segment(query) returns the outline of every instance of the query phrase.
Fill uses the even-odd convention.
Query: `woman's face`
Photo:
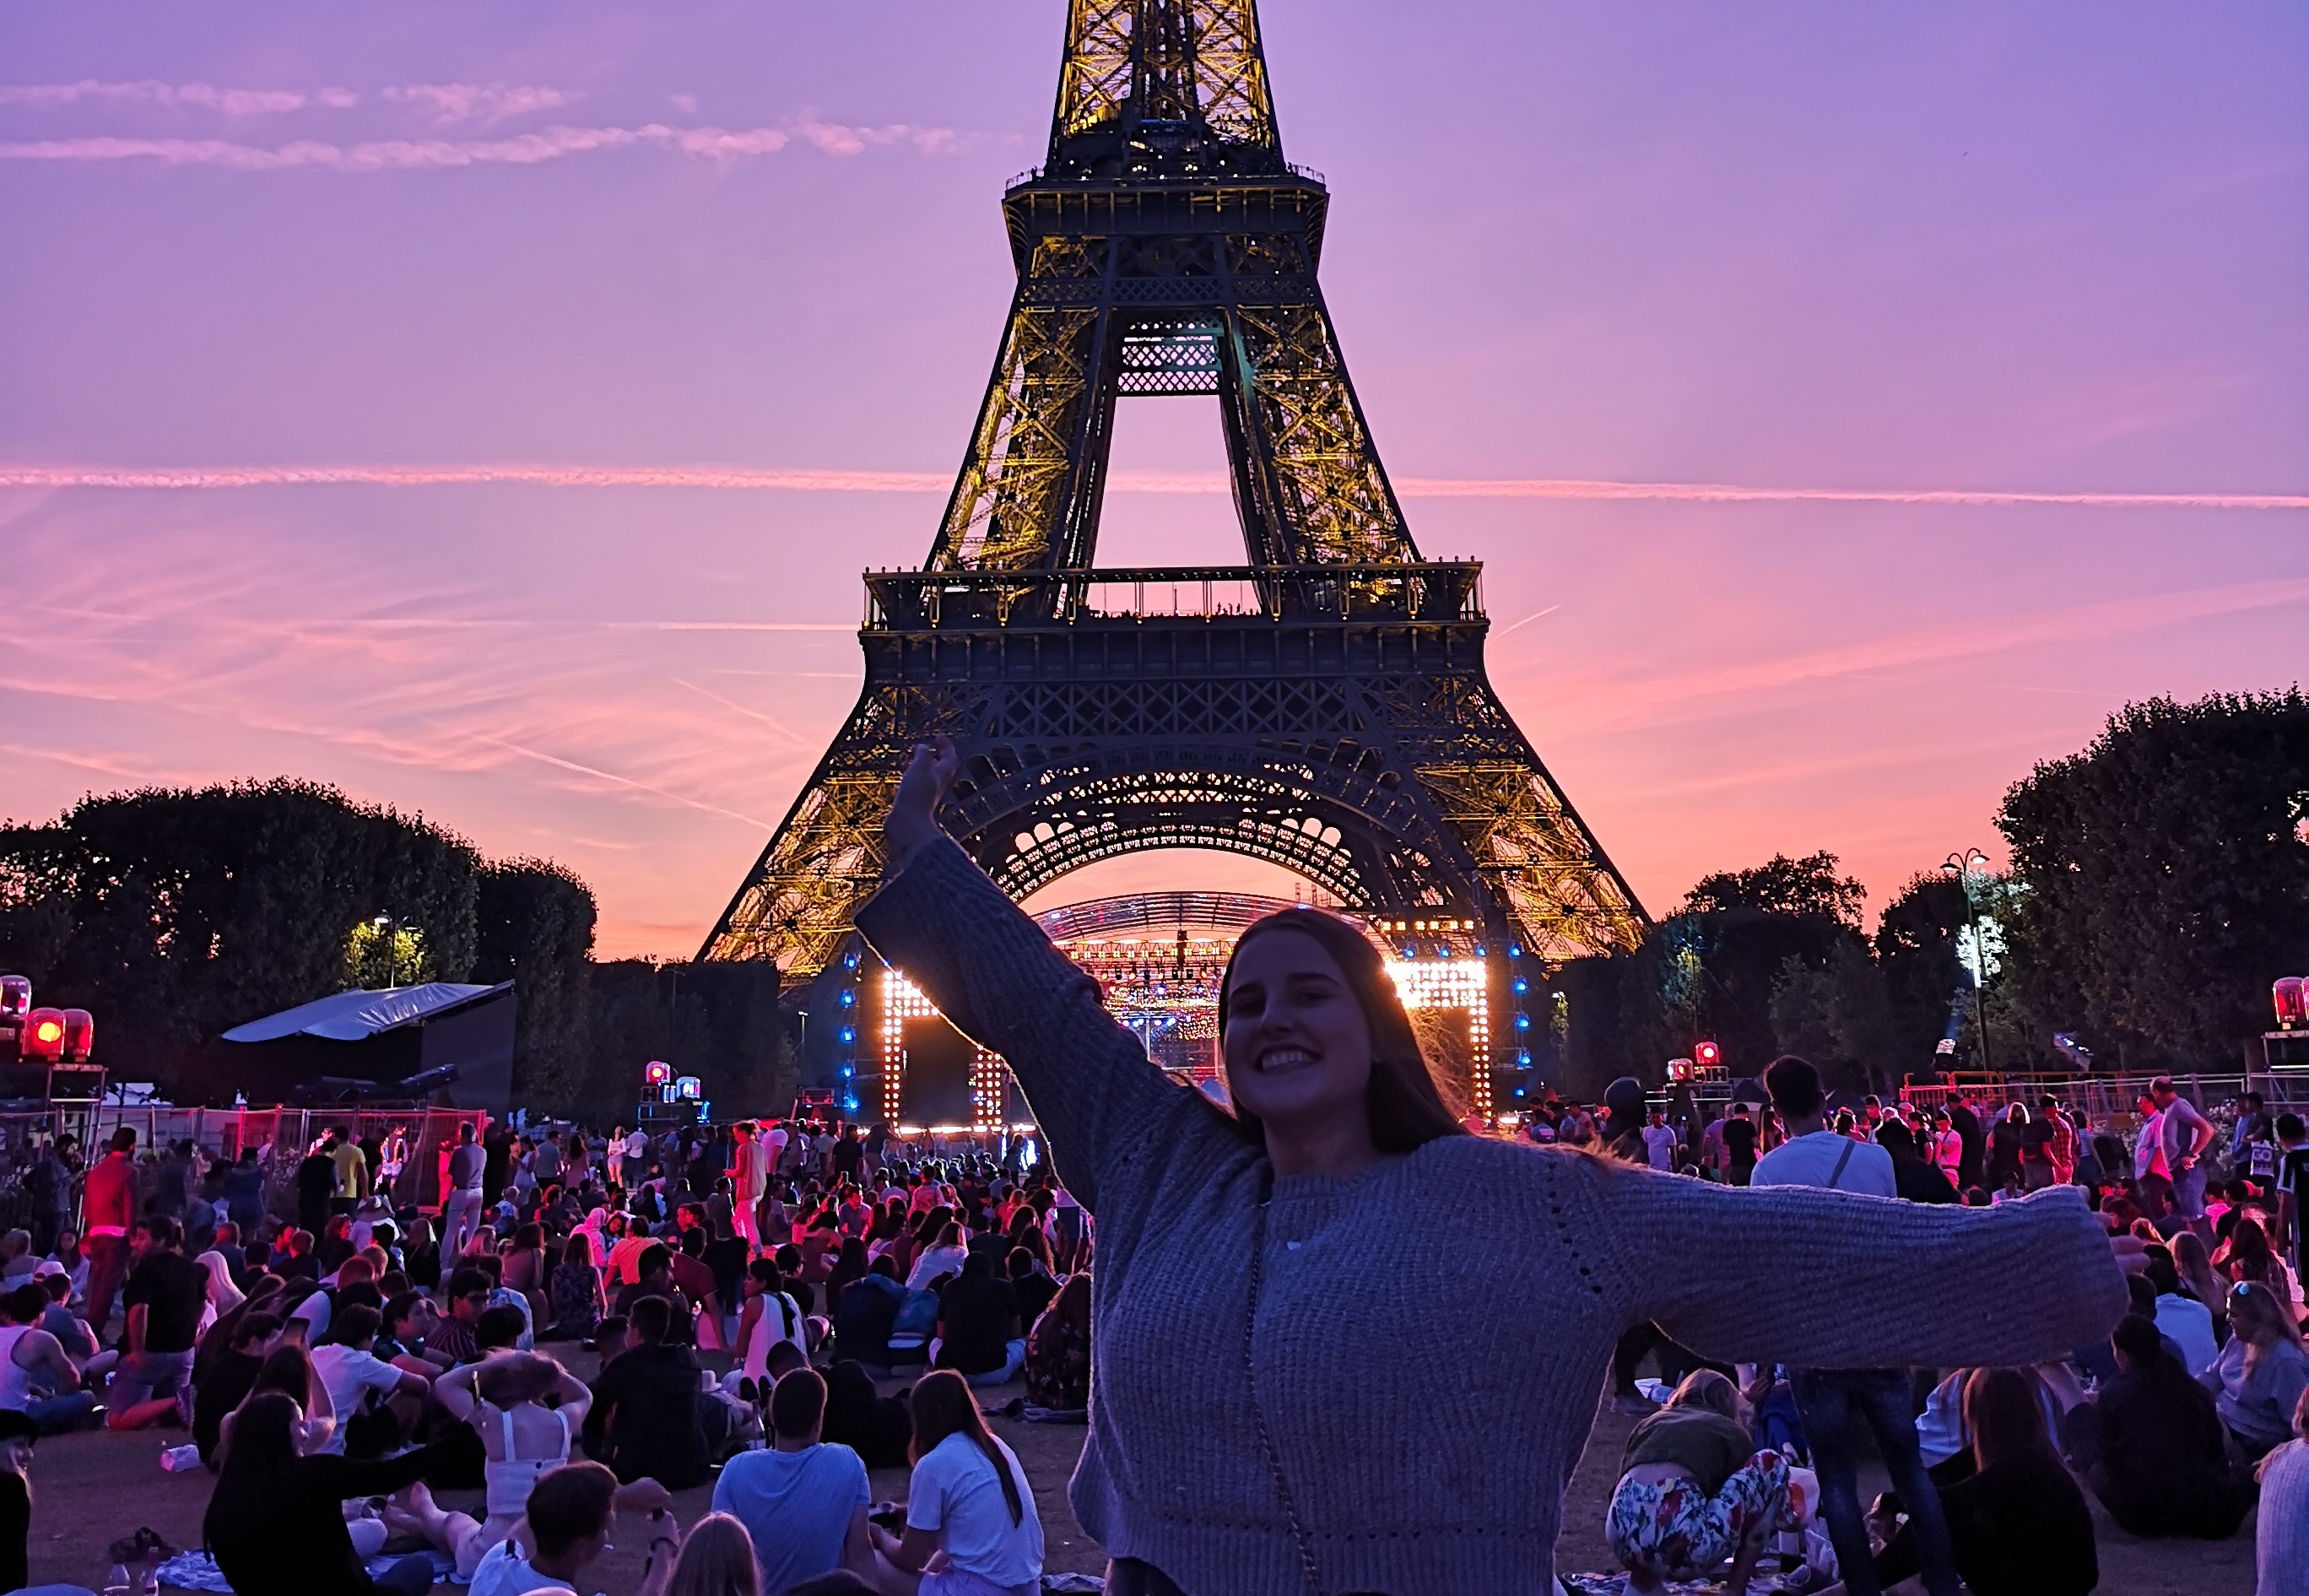
[[[1249,939],[1237,951],[1225,1002],[1224,1054],[1230,1094],[1241,1109],[1273,1125],[1316,1125],[1365,1113],[1372,1054],[1368,1021],[1339,965],[1316,939],[1298,932],[1278,929]]]

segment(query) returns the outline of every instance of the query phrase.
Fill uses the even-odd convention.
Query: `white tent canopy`
[[[223,1040],[238,1043],[266,1042],[301,1034],[334,1041],[357,1042],[393,1028],[426,1019],[511,986],[510,981],[497,985],[435,983],[381,990],[356,989],[339,993],[235,1028],[223,1033]]]

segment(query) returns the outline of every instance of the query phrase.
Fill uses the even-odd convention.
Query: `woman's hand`
[[[935,816],[958,774],[959,759],[951,738],[941,733],[930,744],[917,744],[903,776],[883,829],[892,868],[901,868],[920,846],[941,833]]]

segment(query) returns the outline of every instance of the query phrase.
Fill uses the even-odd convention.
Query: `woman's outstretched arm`
[[[1150,1119],[1173,1106],[1181,1089],[1169,1083],[1136,1039],[1104,1011],[1096,983],[1058,952],[1043,933],[936,824],[935,812],[956,771],[953,744],[941,737],[938,749],[916,748],[885,829],[890,850],[889,879],[857,914],[856,924],[876,950],[915,983],[958,1029],[1008,1061],[1048,1137],[1059,1174],[1076,1198],[1095,1212],[1097,1175],[1110,1150],[1126,1138],[1143,1140],[1153,1128]]]
[[[2105,1227],[2074,1188],[2054,1188],[1988,1210],[1921,1204],[1800,1187],[1735,1188],[1592,1161],[1598,1203],[1620,1237],[1613,1261],[1634,1311],[1694,1351],[1725,1361],[1780,1361],[1801,1368],[2029,1366],[2104,1339],[2128,1306],[2123,1272]]]

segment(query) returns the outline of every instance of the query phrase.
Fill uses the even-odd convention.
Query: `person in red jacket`
[[[84,1191],[84,1249],[89,1256],[88,1316],[92,1329],[101,1340],[115,1300],[133,1261],[128,1235],[136,1215],[137,1177],[133,1158],[137,1132],[125,1124],[114,1132],[107,1155],[87,1172]]]

